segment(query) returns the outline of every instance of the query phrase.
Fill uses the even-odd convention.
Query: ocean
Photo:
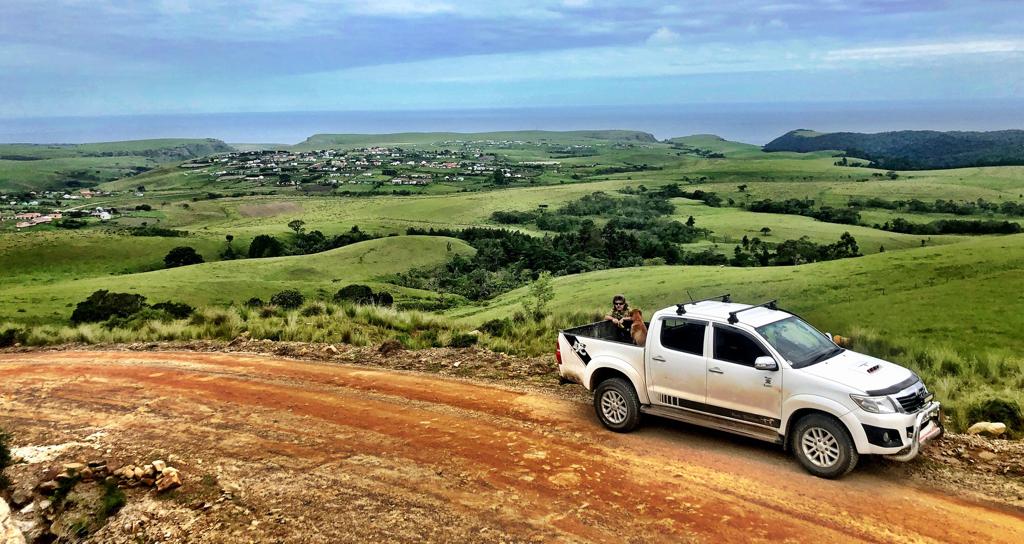
[[[761,145],[788,131],[800,128],[822,131],[878,132],[896,130],[995,130],[1024,128],[1024,100],[1010,99],[978,102],[955,102],[765,103],[635,106],[505,108],[449,110],[222,113],[80,117],[0,118],[0,143],[75,143],[175,137],[216,138],[231,143],[297,143],[315,133],[373,133],[447,131],[468,132],[524,130],[630,129],[650,132],[660,139],[703,133],[717,134],[723,138]]]

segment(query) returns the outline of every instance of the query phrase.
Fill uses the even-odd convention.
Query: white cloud
[[[659,28],[647,38],[646,43],[653,46],[668,46],[676,44],[680,41],[680,35],[665,26]]]
[[[398,77],[407,82],[438,83],[474,83],[500,81],[530,81],[578,79],[651,77],[719,73],[734,73],[792,69],[807,58],[786,58],[787,45],[756,43],[748,49],[739,50],[722,44],[683,47],[673,46],[598,47],[569,49],[541,52],[474,55],[370,66],[311,74],[302,77],[311,85],[323,85],[327,87],[347,81],[388,83]]]
[[[929,57],[939,57],[955,55],[970,55],[1024,52],[1024,40],[987,40],[985,41],[968,41],[922,44],[840,49],[829,51],[822,57],[828,61],[850,61],[911,59]]]
[[[456,12],[456,8],[451,4],[444,2],[409,0],[357,0],[350,3],[350,9],[357,14],[380,16],[422,16]]]

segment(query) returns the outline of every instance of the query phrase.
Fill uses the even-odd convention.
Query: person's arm
[[[611,315],[605,315],[604,320],[613,322],[614,324],[619,325],[621,324],[621,321]]]

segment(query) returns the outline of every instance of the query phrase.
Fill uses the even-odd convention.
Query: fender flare
[[[790,427],[791,419],[792,414],[802,409],[811,409],[829,414],[842,422],[844,416],[853,410],[831,399],[817,395],[805,394],[790,396],[784,401],[782,409],[782,425],[779,430],[781,434],[786,435]],[[855,436],[857,429],[848,429],[848,431]]]
[[[583,383],[587,390],[593,390],[593,385],[592,380],[595,373],[602,369],[608,368],[619,372],[626,376],[632,384],[642,404],[648,404],[649,400],[643,378],[633,366],[617,358],[606,356],[599,356],[592,359],[586,368]]]

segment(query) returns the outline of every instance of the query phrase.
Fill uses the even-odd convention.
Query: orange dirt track
[[[634,434],[620,435],[602,430],[588,405],[544,394],[425,375],[246,355],[172,352],[34,352],[0,355],[0,424],[36,444],[60,443],[103,430],[110,457],[166,452],[179,457],[187,494],[209,472],[237,482],[246,512],[277,511],[283,520],[245,532],[245,542],[450,541],[470,542],[533,541],[630,542],[669,541],[734,542],[775,541],[828,542],[1024,542],[1024,519],[1021,512],[911,486],[883,475],[869,463],[839,482],[809,477],[790,456],[769,445],[651,418]],[[249,521],[226,519],[195,526],[182,542],[235,540],[232,525]]]

